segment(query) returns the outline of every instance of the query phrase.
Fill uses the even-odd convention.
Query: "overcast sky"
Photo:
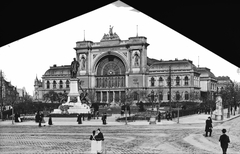
[[[238,67],[232,64],[203,47],[194,42],[150,17],[123,3],[119,1],[108,5],[60,24],[18,40],[0,48],[0,69],[4,72],[6,79],[19,88],[25,87],[28,93],[32,96],[34,89],[34,81],[36,76],[40,79],[45,72],[53,65],[70,65],[71,62],[76,55],[74,49],[77,41],[83,41],[84,37],[84,29],[85,31],[85,39],[95,42],[99,42],[103,38],[104,33],[108,33],[110,25],[114,26],[113,31],[117,33],[121,40],[128,40],[128,38],[136,36],[137,32],[137,24],[138,26],[138,36],[146,36],[149,44],[148,49],[148,57],[151,58],[167,60],[174,60],[175,58],[192,60],[195,65],[198,66],[198,55],[199,57],[199,67],[208,67],[217,76],[229,76],[234,81],[240,82],[240,76],[237,72]]]

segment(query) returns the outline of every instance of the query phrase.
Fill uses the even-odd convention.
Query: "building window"
[[[47,81],[47,89],[51,88],[50,87],[50,83],[51,82]]]
[[[186,90],[185,93],[185,100],[189,100],[189,94]]]
[[[53,84],[53,89],[56,89],[56,81],[54,79]]]
[[[59,88],[62,89],[63,87],[63,83],[61,79],[59,83]]]
[[[155,81],[154,77],[151,77],[151,81],[150,79],[151,85],[153,88]]]
[[[161,77],[159,77],[159,86],[163,86],[163,78]]]
[[[180,100],[180,94],[178,90],[176,93],[176,100]]]
[[[180,79],[177,75],[176,80],[176,86],[179,86],[180,84]]]
[[[184,84],[185,86],[189,85],[189,80],[187,76],[185,76],[184,80]]]
[[[66,83],[66,88],[69,88],[69,80],[67,80]]]

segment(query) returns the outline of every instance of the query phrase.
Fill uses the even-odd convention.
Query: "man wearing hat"
[[[102,146],[103,146],[104,137],[101,131],[100,132],[100,128],[98,128],[97,133],[98,133],[95,137],[95,138],[97,142],[97,154],[101,154],[103,150]]]
[[[224,133],[220,136],[219,141],[220,142],[223,153],[224,154],[226,154],[228,146],[228,143],[230,143],[230,139],[229,138],[225,133],[226,133],[226,129],[222,129],[222,133]]]

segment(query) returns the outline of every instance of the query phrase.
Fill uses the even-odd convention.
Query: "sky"
[[[115,1],[117,2],[105,6],[98,9],[49,28],[1,47],[0,50],[0,70],[4,71],[5,78],[18,88],[25,88],[29,95],[33,95],[34,89],[34,81],[37,75],[39,80],[49,68],[55,64],[59,66],[64,65],[70,65],[73,59],[77,55],[74,49],[77,41],[84,41],[84,30],[85,32],[85,40],[96,42],[100,42],[104,34],[109,32],[109,25],[114,26],[112,31],[117,33],[121,40],[128,40],[129,37],[140,36],[145,36],[149,44],[147,54],[149,58],[162,59],[162,60],[187,59],[191,60],[195,66],[206,67],[212,70],[215,76],[229,76],[234,81],[240,82],[240,75],[238,72],[238,67],[225,60],[222,58],[170,28],[162,24],[158,21],[144,14],[120,1]]]

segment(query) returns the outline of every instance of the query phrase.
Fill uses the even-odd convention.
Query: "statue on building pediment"
[[[85,70],[86,66],[86,59],[84,54],[82,54],[79,56],[80,62],[80,66],[81,70]]]
[[[112,36],[113,36],[113,25],[111,28],[111,24],[109,30],[109,35]]]
[[[139,53],[136,51],[133,56],[133,66],[139,66],[139,62],[140,58]]]
[[[103,40],[111,40],[120,39],[119,36],[114,32],[113,34],[113,25],[112,28],[110,24],[109,33],[110,34],[105,34],[104,32],[104,35],[102,39]]]

